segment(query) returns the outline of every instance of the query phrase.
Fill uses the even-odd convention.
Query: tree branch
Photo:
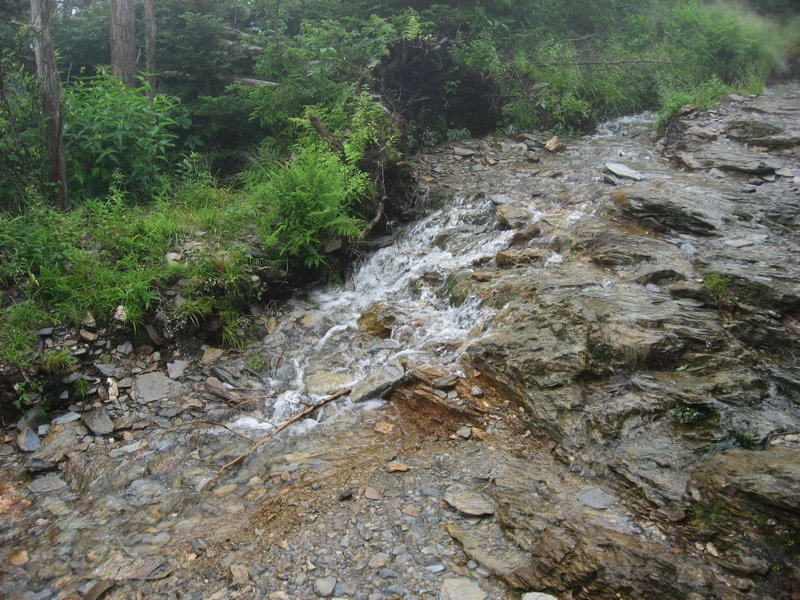
[[[257,442],[246,452],[240,455],[220,468],[215,475],[201,485],[198,491],[202,491],[213,483],[229,468],[239,463],[252,454],[253,452],[279,432],[328,403],[351,392],[351,388],[346,388],[338,392],[321,400],[285,422],[276,428],[263,438]]]

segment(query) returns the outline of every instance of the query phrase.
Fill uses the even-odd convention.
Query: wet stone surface
[[[90,391],[47,419],[34,412],[4,434],[0,456],[0,598],[409,599],[604,599],[652,597],[785,600],[798,590],[797,536],[800,379],[796,357],[800,317],[796,116],[800,95],[795,85],[765,99],[733,97],[716,111],[686,115],[659,145],[652,138],[653,118],[635,117],[608,123],[593,138],[553,140],[545,133],[449,144],[414,159],[431,204],[425,216],[382,243],[342,287],[310,290],[257,318],[269,335],[237,352],[213,347],[161,350],[126,342],[112,345],[88,318],[80,335],[49,328],[40,336],[93,357],[91,372],[76,374]],[[336,398],[270,438],[274,428],[334,394]]]

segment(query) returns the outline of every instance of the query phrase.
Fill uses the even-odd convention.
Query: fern
[[[256,199],[264,211],[259,228],[263,248],[286,264],[289,269],[303,268],[325,271],[333,275],[332,266],[323,250],[326,241],[335,236],[349,241],[359,239],[366,223],[355,215],[355,207],[368,188],[368,177],[356,168],[342,163],[339,157],[321,146],[310,146],[303,149],[294,161],[281,166],[274,171],[269,181],[255,189]]]

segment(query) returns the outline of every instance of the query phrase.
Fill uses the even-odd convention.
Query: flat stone
[[[114,431],[114,425],[108,414],[107,410],[103,407],[98,409],[97,409],[83,415],[82,418],[87,427],[97,436],[108,435]]]
[[[616,503],[617,499],[616,497],[607,493],[599,488],[593,488],[578,496],[578,501],[591,508],[599,510],[604,510]]]
[[[184,391],[183,385],[169,378],[165,374],[158,372],[154,372],[138,376],[135,382],[135,389],[134,396],[141,404],[148,404],[157,400],[161,400],[180,396]]]
[[[353,402],[357,402],[371,399],[380,398],[392,391],[405,378],[405,370],[399,363],[393,362],[377,369],[353,385],[350,393],[350,397]]]
[[[21,452],[33,452],[41,446],[41,441],[35,432],[30,427],[26,427],[17,437],[17,443]]]
[[[96,363],[94,366],[101,374],[107,377],[117,377],[116,373],[118,368],[117,365],[110,363]]]
[[[79,333],[82,339],[88,342],[94,342],[98,337],[96,333],[84,329],[80,329]]]
[[[469,157],[474,155],[475,153],[474,151],[467,149],[458,147],[454,147],[453,149],[453,153],[457,156],[464,157]]]
[[[62,460],[68,454],[76,450],[81,445],[81,440],[87,433],[86,428],[78,421],[55,425],[42,442],[41,446],[31,455],[31,458],[37,461],[42,461],[46,463],[56,463]]]
[[[205,364],[210,364],[214,362],[220,358],[224,355],[224,350],[210,347],[205,349],[203,354],[202,361]]]
[[[331,596],[336,586],[337,580],[335,577],[325,577],[323,578],[316,578],[314,582],[314,589],[318,596],[323,597],[327,597]]]
[[[189,363],[185,361],[181,360],[174,360],[176,361],[167,364],[167,370],[169,378],[174,380],[183,377],[186,369],[189,365]]]
[[[554,596],[548,594],[537,592],[530,592],[522,595],[521,600],[558,600],[558,598]]]
[[[372,500],[379,500],[382,496],[378,490],[368,485],[365,489],[364,494],[365,498]]]
[[[511,204],[502,204],[497,206],[496,213],[498,219],[507,226],[513,229],[520,229],[526,226],[533,218],[533,213],[529,210],[525,208]]]
[[[28,485],[28,490],[34,493],[42,494],[65,489],[67,486],[66,482],[59,475],[52,475],[35,479],[32,483]]]
[[[398,462],[390,462],[387,466],[388,471],[393,472],[407,472],[410,467],[404,463]]]
[[[144,440],[139,440],[132,443],[110,451],[109,456],[114,457],[125,456],[123,455],[131,454],[137,451],[143,447],[147,447],[147,442]]]
[[[473,579],[463,578],[448,578],[443,580],[439,595],[440,600],[486,600],[487,595]]]
[[[469,516],[485,516],[494,514],[495,510],[494,500],[488,495],[481,492],[465,489],[461,486],[456,485],[450,487],[445,491],[444,500],[452,507],[462,514]]]
[[[79,413],[74,412],[70,411],[61,416],[57,417],[50,423],[53,425],[59,425],[68,423],[80,420],[81,416]]]
[[[641,181],[643,177],[641,173],[622,164],[609,162],[610,163],[605,163],[605,168],[618,177],[637,181]]]

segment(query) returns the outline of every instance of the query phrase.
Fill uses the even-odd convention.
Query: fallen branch
[[[340,141],[336,139],[319,119],[315,116],[310,116],[310,122],[318,132],[341,157],[346,164],[347,160],[345,151]]]
[[[240,455],[220,468],[215,475],[201,485],[198,491],[202,491],[207,487],[213,483],[229,468],[241,462],[272,437],[292,424],[298,421],[326,404],[351,392],[351,388],[346,388],[338,392],[319,401],[280,425],[263,438],[257,442],[246,452]]]

